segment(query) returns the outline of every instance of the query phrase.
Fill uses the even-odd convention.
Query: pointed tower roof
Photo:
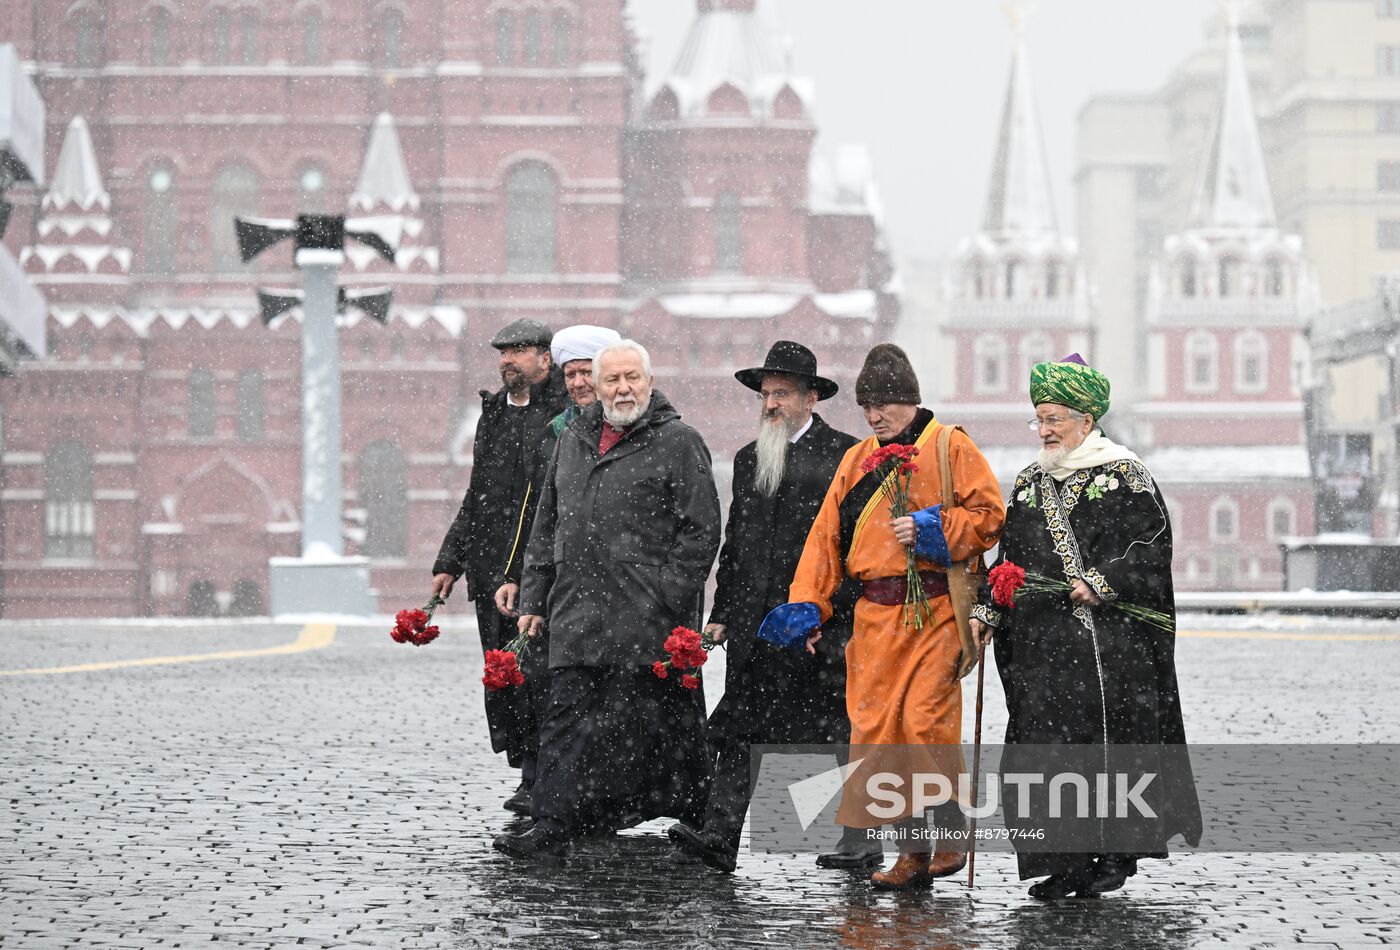
[[[392,116],[386,111],[377,117],[372,130],[357,188],[350,198],[351,207],[365,211],[383,207],[398,213],[407,209],[417,210],[420,205],[420,198],[414,191],[409,177]]]
[[[75,116],[68,125],[56,168],[52,178],[50,188],[43,201],[43,207],[54,211],[89,212],[99,207],[104,211],[110,209],[110,196],[104,188],[87,123],[82,116]]]
[[[749,112],[758,118],[771,115],[778,96],[786,87],[796,95],[804,112],[810,113],[812,86],[809,79],[791,76],[791,52],[755,8],[755,0],[697,0],[697,18],[692,22],[675,64],[661,89],[676,96],[679,119],[706,115],[712,95],[726,85],[735,88],[747,102]]]
[[[1238,28],[1238,8],[1232,3],[1227,10],[1225,62],[1221,103],[1193,205],[1191,223],[1194,228],[1248,230],[1274,228],[1276,220]]]
[[[1005,99],[983,229],[988,235],[1032,237],[1057,234],[1058,228],[1043,137],[1035,102],[1026,49],[1024,23],[1029,10],[1022,4],[1007,7],[1014,38],[1012,65]]]

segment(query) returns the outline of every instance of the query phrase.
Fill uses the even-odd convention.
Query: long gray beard
[[[792,429],[785,419],[780,418],[775,421],[762,423],[755,447],[757,459],[755,479],[755,488],[766,497],[773,497],[783,480]]]

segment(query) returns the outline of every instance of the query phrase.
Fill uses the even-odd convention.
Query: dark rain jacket
[[[432,569],[434,575],[445,573],[466,577],[472,597],[491,597],[507,575],[509,559],[522,556],[525,537],[520,524],[522,501],[528,485],[531,465],[543,430],[567,403],[560,372],[556,369],[531,388],[530,405],[519,409],[508,408],[506,391],[481,391],[482,413],[476,428],[470,483],[459,510],[444,539]],[[506,414],[519,412],[518,419]]]
[[[543,486],[526,556],[519,612],[544,616],[550,629],[550,667],[647,665],[663,657],[662,644],[677,624],[699,628],[704,585],[719,546],[721,514],[708,449],[698,432],[684,423],[663,394],[654,390],[646,413],[605,456],[598,453],[603,421],[601,402],[590,406],[564,429]]]

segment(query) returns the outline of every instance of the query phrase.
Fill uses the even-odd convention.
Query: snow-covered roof
[[[1276,218],[1239,34],[1237,12],[1232,8],[1228,13],[1223,91],[1209,147],[1206,152],[1191,216],[1193,226],[1200,228],[1256,229],[1274,227]]]
[[[791,89],[801,103],[805,113],[810,114],[814,89],[809,79],[793,76],[771,28],[755,11],[743,4],[702,5],[686,37],[676,63],[652,101],[668,91],[675,96],[681,120],[706,116],[711,95],[725,85],[735,88],[747,99],[751,116],[771,118],[776,101],[784,89]]]
[[[104,187],[87,123],[82,116],[75,116],[69,123],[49,190],[44,197],[42,205],[45,210],[87,212],[97,208],[106,211],[110,209],[110,197]]]
[[[859,289],[839,293],[815,294],[812,298],[815,305],[829,316],[840,318],[853,318],[875,320],[878,316],[878,298],[875,290]]]
[[[368,212],[382,207],[398,212],[408,209],[417,211],[421,201],[413,188],[409,177],[392,116],[387,112],[382,112],[377,117],[372,130],[357,186],[349,201],[353,209]]]
[[[802,299],[801,295],[770,293],[689,293],[666,295],[657,298],[661,306],[673,316],[692,318],[740,319],[760,319],[776,317],[790,312]]]
[[[880,221],[883,210],[875,180],[870,152],[864,144],[845,143],[838,146],[830,162],[818,154],[812,157],[809,167],[808,207],[814,213],[868,215]]]
[[[260,324],[261,316],[256,309],[209,307],[151,308],[132,310],[109,307],[53,305],[48,313],[63,329],[71,328],[85,318],[95,329],[102,329],[117,320],[141,336],[147,336],[158,323],[174,329],[180,329],[192,323],[209,331],[225,323],[238,330]],[[462,308],[451,306],[394,307],[390,310],[389,325],[400,323],[415,331],[430,321],[434,321],[454,337],[460,336],[466,325],[466,314]],[[341,326],[353,326],[367,318],[360,311],[352,309],[341,318]],[[297,308],[288,312],[288,318],[300,322],[302,312]]]
[[[1298,446],[1214,446],[1161,448],[1148,453],[1143,461],[1160,483],[1206,482],[1232,482],[1286,479],[1310,479],[1311,473],[1306,447]]]

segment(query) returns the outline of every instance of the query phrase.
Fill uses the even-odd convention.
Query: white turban
[[[555,365],[560,366],[570,361],[584,359],[592,360],[599,351],[610,344],[620,342],[621,336],[617,331],[609,328],[590,325],[573,325],[560,330],[553,335],[550,348],[552,359]]]

